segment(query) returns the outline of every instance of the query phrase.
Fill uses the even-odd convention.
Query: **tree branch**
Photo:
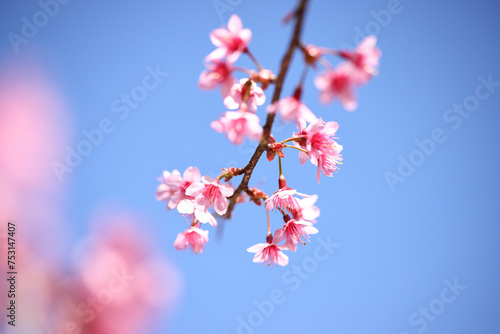
[[[258,162],[262,154],[267,148],[268,141],[276,114],[268,114],[263,130],[263,133],[259,144],[247,165],[242,169],[243,179],[231,197],[225,217],[230,218],[238,197],[242,191],[248,191],[248,184],[254,169]],[[308,0],[301,0],[299,5],[295,12],[296,21],[294,31],[290,43],[281,63],[280,71],[277,79],[273,97],[271,103],[278,101],[280,97],[284,80],[288,70],[295,47],[298,47],[300,42],[300,34],[302,30],[304,14]]]

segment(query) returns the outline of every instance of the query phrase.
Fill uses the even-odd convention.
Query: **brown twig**
[[[261,138],[259,144],[247,165],[241,170],[244,174],[243,178],[240,184],[236,189],[234,193],[230,198],[229,206],[225,215],[226,218],[230,218],[238,197],[242,191],[248,192],[248,184],[254,169],[258,162],[262,154],[266,149],[273,124],[275,116],[274,112],[273,114],[268,114]],[[305,11],[308,0],[301,0],[299,5],[295,13],[296,21],[294,31],[290,43],[281,63],[280,71],[277,79],[273,97],[271,103],[277,102],[280,98],[283,83],[290,64],[294,49],[300,45],[300,35],[302,28]]]

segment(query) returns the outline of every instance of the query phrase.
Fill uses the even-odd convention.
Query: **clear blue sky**
[[[321,233],[311,237],[311,242],[290,255],[289,267],[269,269],[253,263],[246,248],[265,239],[265,211],[249,204],[237,207],[232,220],[225,225],[223,237],[217,241],[215,229],[209,227],[211,239],[201,256],[176,251],[172,245],[176,235],[186,227],[176,212],[169,212],[153,197],[161,171],[197,166],[204,175],[216,175],[222,167],[244,166],[253,152],[254,142],[235,147],[208,126],[225,110],[218,91],[204,92],[197,88],[198,77],[203,68],[202,59],[213,49],[208,33],[226,22],[232,12],[238,14],[253,33],[250,48],[264,66],[276,72],[292,27],[280,25],[281,18],[296,2],[219,0],[232,10],[218,13],[212,1],[108,1],[101,3],[75,0],[60,6],[59,10],[16,54],[7,36],[10,31],[20,35],[24,16],[31,18],[41,8],[35,0],[0,5],[0,59],[34,58],[52,73],[71,110],[73,136],[65,145],[75,146],[83,137],[82,131],[95,128],[107,117],[115,127],[72,172],[63,176],[70,192],[65,211],[73,242],[86,233],[93,211],[109,203],[137,213],[149,223],[142,228],[153,236],[163,255],[178,267],[185,286],[173,316],[158,324],[156,333],[305,333],[499,333],[498,312],[500,305],[499,271],[500,235],[499,189],[500,57],[500,6],[494,1],[355,1],[313,1],[307,13],[303,37],[306,42],[333,48],[354,43],[359,31],[377,34],[382,52],[380,75],[358,91],[359,108],[350,114],[337,104],[321,106],[309,75],[303,101],[320,117],[340,123],[338,142],[344,146],[344,165],[334,178],[323,177],[319,186],[315,180],[315,167],[310,164],[300,166],[295,152],[288,152],[284,167],[288,183],[307,194],[318,194],[321,213],[316,226]],[[141,83],[149,68],[168,72],[134,109],[113,113],[112,103]],[[272,194],[277,183],[277,162],[261,161],[250,183],[262,183],[262,190]],[[290,94],[302,68],[297,53],[283,93]],[[294,129],[292,125],[281,126],[275,136],[284,140]],[[262,312],[256,304],[273,299],[274,303]],[[331,239],[336,248],[319,249]],[[414,162],[418,166],[404,167],[401,159]],[[273,216],[274,229],[280,226],[280,217]],[[417,142],[426,144],[427,154],[421,152]]]

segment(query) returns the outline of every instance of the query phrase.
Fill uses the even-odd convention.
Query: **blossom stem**
[[[322,47],[321,49],[324,54],[326,54],[338,56],[342,56],[342,52],[343,51],[329,48],[324,48]]]
[[[235,71],[238,71],[243,72],[249,75],[251,75],[253,71],[251,70],[240,67],[233,67],[234,72]]]
[[[298,150],[302,152],[307,154],[308,152],[305,150],[301,148],[295,146],[287,145],[283,145],[283,147],[293,148]]]
[[[299,136],[297,136],[291,137],[287,139],[280,142],[282,144],[284,144],[291,141],[294,141],[305,138],[308,136],[301,135]]]
[[[266,209],[267,217],[267,234],[268,236],[271,235],[270,217],[269,211],[267,210]]]
[[[332,65],[323,57],[320,57],[318,60],[319,64],[320,62],[321,64],[324,68],[328,70],[332,70],[334,69]]]
[[[301,77],[299,82],[299,86],[302,87],[304,83],[308,72],[309,66],[305,66],[301,75]]]
[[[257,67],[259,71],[263,69],[263,68],[253,54],[249,51],[248,46],[245,51],[245,52],[251,59]]]
[[[283,176],[282,169],[281,158],[282,157],[278,156],[279,160],[278,158],[279,162],[279,175],[280,177]],[[288,145],[284,145],[285,147]]]
[[[263,127],[263,133],[259,144],[247,165],[243,169],[244,175],[241,182],[231,197],[225,216],[226,218],[230,218],[238,197],[240,193],[248,188],[248,184],[254,169],[263,153],[268,148],[268,141],[275,117],[275,113],[269,113],[267,117],[266,122]],[[297,8],[295,18],[296,20],[293,34],[286,52],[281,63],[280,70],[276,82],[273,97],[271,103],[277,102],[280,98],[284,81],[290,65],[294,49],[300,45],[300,35],[302,30],[306,7],[308,3],[308,0],[300,0],[300,4]]]

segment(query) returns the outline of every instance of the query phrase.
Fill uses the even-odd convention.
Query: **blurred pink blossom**
[[[225,56],[230,63],[234,63],[245,50],[252,37],[252,33],[250,29],[243,29],[241,20],[237,15],[233,14],[230,18],[228,22],[227,28],[221,28],[213,30],[210,34],[210,38],[212,42],[217,48],[217,49],[210,53],[205,59],[207,61],[221,60]]]
[[[332,70],[329,70],[317,76],[314,81],[315,86],[320,90],[320,102],[326,104],[331,102],[336,98],[338,98],[345,109],[349,111],[356,110],[357,106],[356,96],[354,90],[355,85],[359,84],[357,72],[354,67],[347,63],[342,63]]]
[[[229,93],[224,99],[224,105],[229,109],[236,109],[240,108],[240,110],[255,113],[257,109],[257,106],[260,106],[264,104],[266,99],[265,95],[262,89],[253,81],[249,79],[244,78],[238,83],[234,84],[231,88]]]
[[[231,88],[235,82],[235,78],[231,76],[233,70],[232,66],[229,62],[221,60],[216,59],[211,63],[206,64],[207,70],[202,72],[199,78],[198,84],[200,88],[205,90],[214,89],[217,85],[221,85],[221,93],[224,98],[229,94]]]
[[[377,69],[381,55],[380,48],[376,47],[377,39],[375,35],[371,35],[364,38],[357,46],[355,50],[351,51],[341,51],[339,55],[349,60],[354,66],[360,70],[358,73],[356,81],[360,84],[366,83],[372,76],[377,74],[378,70]]]
[[[245,136],[249,137],[250,139],[259,140],[262,133],[262,128],[259,122],[259,118],[256,114],[240,111],[228,111],[223,114],[221,118],[212,122],[211,125],[212,129],[220,133],[226,133],[227,137],[233,144],[238,145],[242,144]]]

